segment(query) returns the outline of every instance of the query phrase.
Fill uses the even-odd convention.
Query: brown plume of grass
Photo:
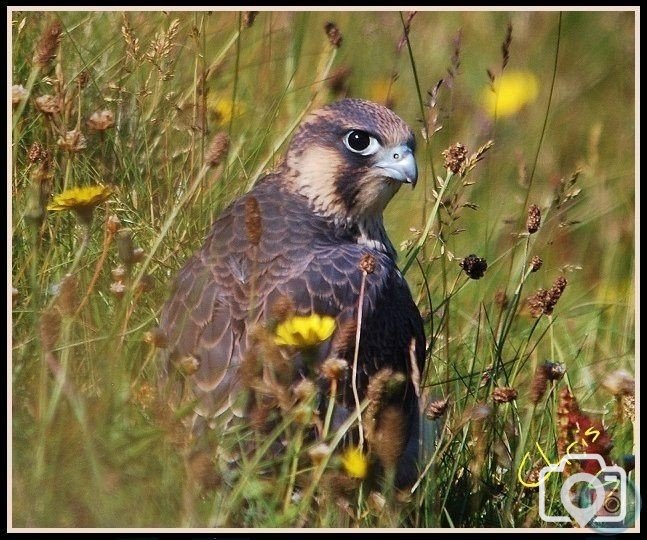
[[[33,60],[34,64],[40,68],[44,68],[48,66],[51,61],[56,58],[57,53],[63,30],[61,23],[57,19],[48,25],[43,32],[34,51]]]

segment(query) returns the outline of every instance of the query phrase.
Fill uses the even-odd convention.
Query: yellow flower
[[[523,106],[534,101],[538,95],[539,87],[539,83],[537,78],[531,71],[510,71],[504,73],[495,80],[494,85],[494,92],[489,86],[483,90],[482,95],[483,104],[489,115],[493,117],[496,115],[500,117],[510,116],[518,112]]]
[[[98,205],[107,200],[114,191],[111,186],[95,185],[94,186],[71,188],[55,196],[52,201],[46,208],[51,211],[57,211],[74,210],[83,220],[88,221],[91,219],[94,208]]]
[[[312,314],[305,316],[293,316],[280,323],[276,329],[274,341],[278,345],[289,345],[299,347],[307,347],[315,345],[329,338],[335,330],[336,324],[334,318],[327,316],[321,316],[317,314]]]
[[[207,110],[214,114],[216,120],[219,124],[224,125],[229,123],[234,118],[241,116],[246,111],[244,104],[238,101],[235,103],[230,99],[219,96],[210,92],[207,97],[206,106],[207,104]]]
[[[368,460],[365,454],[357,447],[349,447],[344,453],[341,458],[342,464],[347,474],[351,477],[362,479],[366,477],[368,470]]]

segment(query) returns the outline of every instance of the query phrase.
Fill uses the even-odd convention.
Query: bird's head
[[[345,99],[324,107],[310,114],[303,122],[290,143],[286,158],[292,188],[308,198],[315,209],[338,220],[352,223],[375,219],[381,220],[382,212],[390,200],[403,184],[415,185],[417,178],[417,165],[414,156],[415,142],[412,130],[403,120],[390,110],[378,104],[358,99]]]

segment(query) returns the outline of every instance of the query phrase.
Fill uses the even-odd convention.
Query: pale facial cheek
[[[360,213],[381,213],[400,187],[402,185],[398,182],[380,177],[372,177],[365,180],[359,194],[357,204],[357,211]]]

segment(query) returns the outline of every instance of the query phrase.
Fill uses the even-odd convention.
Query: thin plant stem
[[[364,436],[361,415],[360,399],[359,397],[357,384],[358,370],[359,347],[360,343],[363,309],[363,303],[365,292],[366,277],[367,275],[366,271],[362,271],[362,277],[358,302],[357,322],[355,340],[355,346],[352,369],[352,388],[355,401],[357,418],[359,431],[359,449],[363,448],[364,440]]]

